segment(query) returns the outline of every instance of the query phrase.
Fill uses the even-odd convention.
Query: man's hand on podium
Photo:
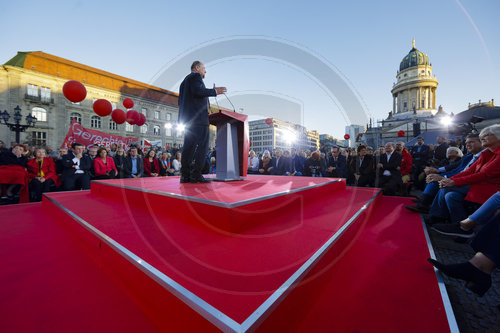
[[[215,87],[215,86],[214,84],[214,88],[215,90],[217,95],[223,94],[227,92],[227,88],[225,87]]]

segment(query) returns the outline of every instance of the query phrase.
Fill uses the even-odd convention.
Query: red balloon
[[[108,100],[104,99],[99,99],[95,101],[93,105],[93,109],[95,113],[102,117],[110,115],[112,111],[112,105]]]
[[[132,125],[136,124],[138,121],[140,116],[139,115],[137,111],[133,110],[129,110],[126,114],[126,119],[127,123],[131,124]]]
[[[134,106],[134,102],[129,98],[125,98],[123,101],[123,106],[127,109],[129,109],[133,107]]]
[[[249,141],[249,147],[253,146],[252,145],[252,141],[250,139]]]
[[[344,137],[345,140],[349,140],[350,139],[350,135],[349,134],[345,134]]]
[[[66,82],[63,86],[63,93],[66,98],[70,101],[74,103],[76,103],[80,102],[84,100],[87,94],[87,92],[85,86],[81,83],[78,81],[73,80]]]
[[[116,109],[112,111],[111,116],[112,120],[116,123],[118,124],[122,124],[124,123],[126,119],[126,115],[124,111],[120,109]]]
[[[271,118],[267,118],[265,122],[267,125],[271,125],[272,123],[272,119]]]
[[[138,113],[139,117],[139,119],[136,123],[137,126],[141,126],[145,124],[146,120],[146,118],[144,114],[140,113]]]
[[[405,135],[405,131],[401,130],[399,131],[398,132],[398,137],[403,137]]]

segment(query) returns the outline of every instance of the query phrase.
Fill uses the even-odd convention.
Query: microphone
[[[226,94],[225,92],[224,95],[226,98],[230,103],[233,108],[233,112],[237,112],[235,110],[235,108],[233,104],[230,100]]]

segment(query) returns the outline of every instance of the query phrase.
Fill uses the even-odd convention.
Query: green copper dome
[[[420,65],[429,65],[429,61],[428,56],[417,49],[415,47],[415,43],[413,39],[413,47],[410,51],[402,60],[400,64],[400,71],[404,70],[408,68]]]

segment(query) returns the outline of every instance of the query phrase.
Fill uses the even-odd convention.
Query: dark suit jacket
[[[304,170],[305,158],[299,155],[295,155],[295,157],[291,158],[292,163],[293,171],[298,171],[296,172],[304,173]]]
[[[434,151],[434,158],[440,161],[444,159],[446,159],[446,153],[447,149],[449,146],[447,142],[443,142],[436,147]]]
[[[294,172],[290,170],[292,169],[291,160],[288,158],[280,155],[279,162],[277,158],[273,157],[271,161],[271,166],[274,168],[270,171],[272,175],[284,175],[288,172]],[[278,165],[275,164],[278,163]]]
[[[411,148],[411,153],[414,165],[422,165],[426,163],[429,157],[429,148],[430,147],[425,144],[421,146],[416,145]],[[420,148],[420,153],[418,150],[419,146]]]
[[[130,156],[127,156],[124,161],[124,165],[123,172],[125,177],[127,178],[131,178],[132,168],[132,160]],[[137,176],[142,177],[144,173],[144,163],[142,158],[139,155],[136,157],[137,161]]]
[[[402,176],[400,171],[396,169],[401,166],[402,157],[399,153],[393,152],[389,161],[388,163],[387,158],[387,154],[384,154],[380,156],[380,161],[378,162],[382,164],[382,168],[378,169],[381,177],[383,176],[383,172],[387,170],[391,172],[391,178],[395,179],[399,178],[398,182],[399,181],[400,181]]]
[[[372,156],[368,155],[365,155],[361,164],[361,166],[359,160],[359,156],[355,156],[355,158],[351,159],[349,167],[349,172],[353,174],[354,175],[355,174],[367,176],[374,176],[374,164],[375,160]]]
[[[186,76],[180,86],[179,93],[179,114],[178,121],[188,127],[193,126],[208,126],[209,122],[208,118],[209,112],[209,105],[208,96],[216,96],[216,92],[215,89],[207,89],[205,86],[201,76],[199,73],[192,72]]]
[[[341,154],[337,157],[337,161],[335,161],[335,159],[332,155],[329,162],[328,167],[333,167],[337,168],[330,173],[328,173],[328,177],[332,177],[347,178],[347,160],[345,156]]]
[[[76,156],[71,152],[62,157],[61,162],[63,168],[61,177],[64,184],[65,180],[75,175],[77,169],[73,168],[74,163],[72,159]],[[80,164],[79,169],[85,172],[83,173],[89,174],[93,163],[88,155],[84,154],[80,160]]]

